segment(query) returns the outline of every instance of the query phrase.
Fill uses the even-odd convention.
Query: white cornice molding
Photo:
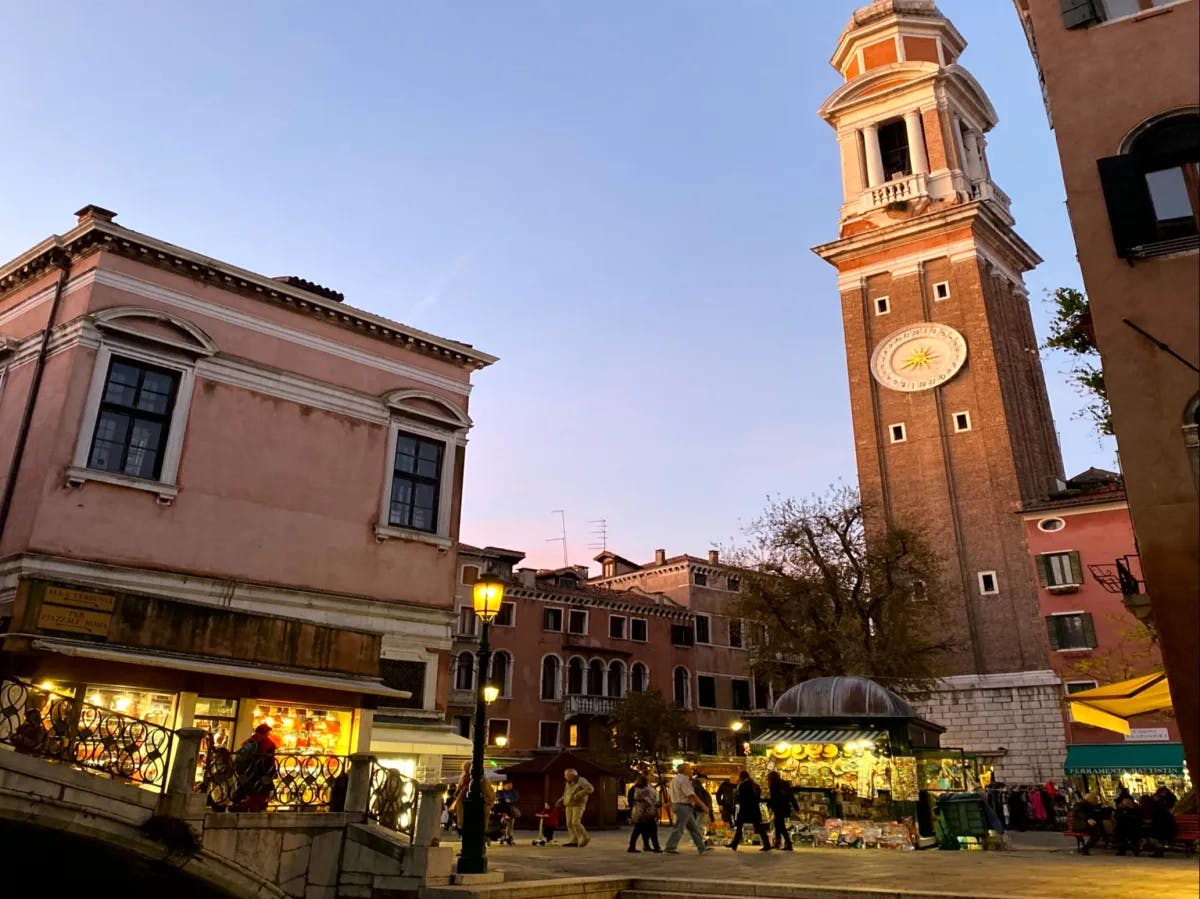
[[[51,285],[35,293],[8,309],[0,313],[0,326],[30,311],[39,305],[51,301],[57,285]],[[64,297],[93,284],[95,279],[95,270],[93,269],[69,279],[63,293]]]
[[[75,583],[93,588],[154,595],[191,603],[301,620],[338,627],[404,637],[405,644],[420,642],[430,645],[449,644],[454,615],[453,608],[437,608],[404,602],[333,593],[324,593],[230,580],[223,580],[189,574],[119,566],[62,557],[29,553],[0,562],[0,595],[14,588],[19,578],[36,578]]]
[[[1093,502],[1089,504],[1086,495],[1074,498],[1076,505],[1048,506],[1038,509],[1024,510],[1020,513],[1023,521],[1036,521],[1049,518],[1067,518],[1087,514],[1128,510],[1128,502],[1124,500],[1109,500],[1101,502]],[[1063,499],[1062,503],[1070,503],[1072,499]],[[1059,532],[1046,532],[1054,535]]]
[[[381,370],[413,381],[458,395],[468,396],[471,388],[469,383],[435,374],[420,368],[386,359],[374,354],[303,331],[275,324],[245,313],[198,299],[190,295],[130,276],[104,270],[96,271],[94,282],[184,310],[192,314],[215,319],[333,356]]]

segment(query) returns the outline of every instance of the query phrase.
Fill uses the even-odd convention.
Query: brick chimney
[[[103,222],[110,222],[116,217],[117,213],[90,203],[75,213],[77,217],[77,224],[83,224],[94,221]]]
[[[660,548],[655,551],[655,566],[661,566],[665,564],[666,558],[665,549]]]

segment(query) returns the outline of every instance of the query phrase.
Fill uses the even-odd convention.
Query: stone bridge
[[[24,846],[50,856],[52,846],[87,847],[92,856],[111,862],[100,870],[74,871],[71,866],[86,867],[77,855],[65,850],[49,862],[26,854],[29,883],[42,895],[76,893],[68,887],[73,877],[83,876],[104,895],[161,896],[166,888],[173,899],[351,899],[415,899],[422,887],[449,884],[453,850],[434,845],[442,793],[437,786],[421,787],[413,838],[382,826],[367,817],[370,757],[353,757],[344,812],[305,812],[223,813],[210,811],[192,783],[199,747],[200,731],[180,731],[168,785],[161,793],[45,758],[18,753],[0,744],[0,838],[7,849]],[[137,887],[135,893],[116,889],[122,868]],[[23,867],[14,850],[5,868],[21,872]]]

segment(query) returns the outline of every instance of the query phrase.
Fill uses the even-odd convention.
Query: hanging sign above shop
[[[82,634],[92,636],[107,636],[115,600],[114,595],[52,585],[46,585],[36,619],[37,629]]]
[[[1168,729],[1164,728],[1131,728],[1129,732],[1125,737],[1126,742],[1170,742],[1170,737]]]

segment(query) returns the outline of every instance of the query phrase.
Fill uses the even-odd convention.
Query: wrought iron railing
[[[419,795],[418,782],[403,775],[399,771],[381,766],[376,760],[372,759],[367,816],[382,826],[406,835],[412,840],[415,832]]]
[[[350,762],[347,756],[320,754],[235,752],[222,748],[212,748],[206,739],[203,777],[198,787],[212,808],[229,811],[342,811],[348,784]]]
[[[161,790],[165,787],[173,733],[169,728],[15,679],[5,679],[0,685],[0,742],[11,746],[19,752],[54,760]]]
[[[609,697],[578,695],[568,695],[565,700],[564,709],[564,714],[569,716],[576,715],[588,715],[605,716],[611,713],[613,706],[619,700]]]
[[[1144,582],[1140,576],[1140,558],[1137,554],[1119,557],[1111,564],[1089,564],[1089,571],[1098,583],[1108,592],[1129,597],[1144,593]]]

